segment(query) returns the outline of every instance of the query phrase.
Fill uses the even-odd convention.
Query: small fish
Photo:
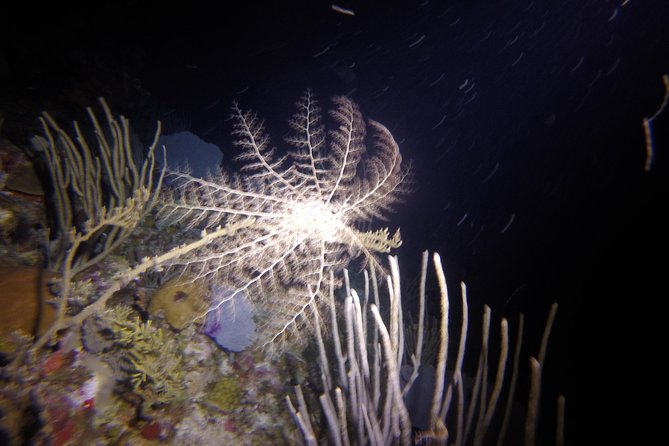
[[[341,7],[341,6],[334,4],[331,5],[333,11],[341,13],[346,15],[355,16],[355,12],[353,10]]]

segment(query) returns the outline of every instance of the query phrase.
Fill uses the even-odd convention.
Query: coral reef
[[[212,404],[219,409],[227,412],[232,411],[239,407],[242,400],[243,391],[236,376],[224,376],[212,386],[209,392],[208,402]]]
[[[154,316],[162,311],[166,320],[175,330],[182,330],[204,313],[207,307],[207,303],[206,298],[209,292],[206,286],[200,281],[186,277],[180,277],[167,282],[156,291],[152,299],[148,309],[150,314]]]
[[[178,352],[178,347],[176,339],[168,337],[161,328],[152,327],[152,321],[142,322],[130,307],[118,306],[106,310],[102,318],[107,320],[113,335],[114,343],[120,348],[120,352],[116,353],[116,360],[122,364],[123,370],[127,373],[130,384],[135,392],[141,396],[147,406],[169,403],[184,398],[184,386],[182,381],[184,376],[183,363],[181,356]]]
[[[333,132],[329,151],[322,150],[327,136],[319,120],[307,122],[320,113],[314,97],[308,92],[298,104],[298,112],[291,124],[297,134],[289,141],[295,149],[291,162],[273,157],[258,119],[234,106],[236,135],[248,178],[224,175],[212,183],[173,171],[170,184],[174,192],[155,217],[141,225],[158,200],[164,172],[154,166],[158,129],[144,157],[136,159],[126,118],[115,119],[102,100],[106,128],[89,108],[91,132],[82,131],[75,122],[72,137],[48,113],[41,116],[43,134],[32,141],[52,179],[48,192],[53,220],[45,261],[61,273],[53,287],[56,320],[33,342],[15,330],[10,333],[11,352],[2,368],[0,438],[8,438],[10,444],[136,444],[156,440],[178,444],[295,444],[298,433],[282,400],[292,376],[285,362],[261,349],[233,355],[216,347],[195,321],[223,302],[208,302],[209,287],[228,283],[234,296],[248,296],[250,303],[239,338],[245,342],[227,347],[242,349],[253,334],[252,310],[259,311],[269,343],[287,332],[321,298],[323,284],[333,285],[334,275],[356,257],[378,267],[375,255],[400,245],[399,231],[392,236],[384,229],[362,233],[356,226],[383,216],[399,198],[407,171],[402,165],[398,146],[387,129],[377,122],[365,123],[355,103],[346,98],[336,98],[333,116],[340,127]],[[366,127],[374,129],[376,152],[365,159]],[[21,214],[5,207],[3,231],[16,233],[13,218]],[[14,253],[19,238],[13,236],[5,249]],[[158,286],[154,293],[147,287],[152,280]],[[211,199],[211,213],[201,206]],[[157,280],[142,275],[163,273]]]

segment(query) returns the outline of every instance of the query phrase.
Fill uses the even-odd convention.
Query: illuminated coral
[[[230,376],[222,378],[213,385],[209,393],[208,401],[221,410],[226,411],[232,411],[239,407],[241,403],[243,395],[243,391],[240,385],[238,377],[233,376]]]
[[[105,311],[105,316],[111,324],[115,342],[123,350],[120,356],[121,362],[129,377],[129,381],[134,391],[142,397],[147,405],[168,403],[184,397],[184,377],[183,362],[175,340],[165,336],[162,329],[153,327],[150,320],[144,323],[133,312],[129,307],[117,306]]]
[[[150,314],[155,315],[158,311],[163,311],[166,320],[172,327],[178,330],[182,330],[192,322],[205,308],[205,298],[208,292],[207,288],[200,282],[183,278],[177,278],[166,283],[157,290],[152,299],[148,309]]]
[[[406,189],[404,182],[409,170],[403,166],[398,146],[386,127],[375,121],[364,121],[357,105],[347,97],[336,97],[331,115],[335,128],[326,134],[319,107],[312,94],[308,91],[298,103],[298,112],[289,123],[295,133],[286,140],[293,149],[280,154],[271,144],[262,123],[255,114],[233,107],[234,134],[239,152],[236,159],[243,163],[240,175],[223,174],[215,178],[203,179],[179,172],[170,172],[167,178],[173,189],[172,201],[161,209],[161,224],[165,226],[180,223],[190,228],[203,229],[202,238],[209,237],[200,249],[190,251],[171,262],[171,266],[179,266],[200,278],[212,278],[238,292],[244,292],[264,313],[264,342],[271,344],[304,319],[305,314],[319,303],[330,275],[344,269],[354,257],[378,267],[376,254],[388,252],[402,244],[398,230],[391,237],[387,228],[365,232],[359,229],[378,219],[384,219]],[[213,237],[211,232],[232,225],[239,225],[237,232],[227,231],[220,237]],[[370,139],[376,150],[369,156],[366,150]],[[373,129],[373,138],[367,138],[367,127]]]

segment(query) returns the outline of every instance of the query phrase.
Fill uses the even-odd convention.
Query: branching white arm
[[[233,107],[234,133],[239,152],[236,158],[244,163],[239,175],[222,175],[216,178],[200,179],[178,171],[167,174],[174,192],[160,213],[163,226],[178,223],[190,228],[209,228],[254,218],[254,224],[174,261],[171,265],[186,269],[194,276],[222,281],[239,290],[246,290],[258,308],[272,315],[265,333],[267,342],[274,342],[305,319],[308,310],[323,301],[321,290],[330,270],[338,274],[353,258],[359,257],[377,267],[376,254],[388,252],[401,244],[398,231],[392,238],[387,229],[360,233],[356,227],[384,218],[405,190],[401,185],[407,176],[407,169],[402,167],[398,146],[386,128],[373,121],[375,151],[362,169],[366,152],[366,125],[356,104],[346,97],[334,98],[335,109],[330,113],[338,127],[326,136],[318,105],[309,91],[298,103],[298,112],[289,123],[295,133],[286,140],[293,147],[280,154],[273,148],[261,122],[255,114]]]

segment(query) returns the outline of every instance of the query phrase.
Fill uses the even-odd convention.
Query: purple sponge
[[[234,292],[221,286],[215,285],[213,289],[214,302],[221,302],[219,306],[211,310],[207,316],[204,330],[206,335],[212,338],[220,348],[235,352],[242,351],[252,343],[255,336],[255,325],[251,306],[243,292],[238,292],[233,295]]]

